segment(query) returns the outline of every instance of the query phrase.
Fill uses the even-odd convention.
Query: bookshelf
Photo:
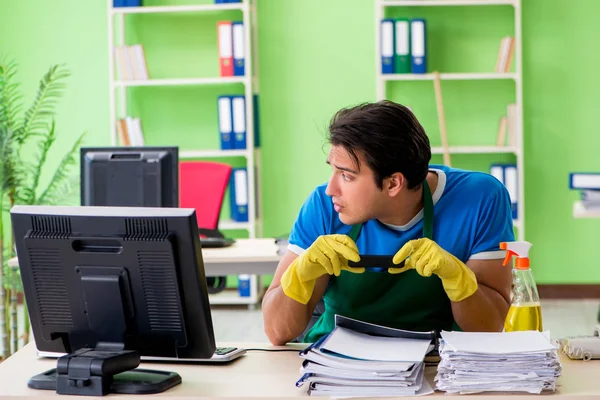
[[[475,159],[480,171],[494,163],[514,163],[517,167],[517,218],[513,220],[516,231],[517,240],[525,240],[525,214],[523,140],[523,119],[521,0],[375,0],[376,96],[378,100],[385,99],[395,100],[410,107],[421,121],[430,136],[434,157],[456,155],[457,162],[451,162],[453,167],[466,168],[460,161],[470,157]],[[427,68],[426,73],[382,73],[382,43],[381,20],[389,18],[423,18],[427,21],[426,34],[426,48]],[[436,130],[440,124],[433,94],[436,81],[435,71],[439,71],[439,81],[445,98],[446,90],[455,92],[455,102],[443,100],[443,115],[448,122],[447,147],[444,147],[444,135],[440,126],[441,142],[438,146]],[[495,55],[492,51],[497,50],[500,39],[507,34],[508,29],[514,40],[512,69],[502,72],[494,72]],[[497,137],[501,115],[494,111],[513,103],[513,140],[506,145],[498,145]],[[485,95],[488,100],[491,96],[485,91],[498,91],[497,99],[493,99],[489,111],[473,94]],[[471,122],[471,115],[478,117],[482,109],[488,119],[486,123]],[[464,102],[474,111],[456,116],[462,109],[455,104]],[[497,19],[511,19],[500,28]],[[449,37],[445,31],[449,28],[456,37]],[[455,48],[458,55],[453,59],[450,54]],[[478,29],[477,35],[467,29]],[[462,25],[464,17],[470,24]],[[471,131],[470,135],[457,131]],[[449,24],[455,23],[460,24],[454,27]],[[505,28],[507,24],[513,26],[509,29]],[[434,47],[431,42],[438,40]],[[487,57],[489,62],[481,62]]]
[[[246,166],[248,191],[248,222],[239,222],[221,217],[219,224],[219,230],[231,231],[233,237],[259,238],[262,234],[258,190],[258,173],[260,169],[260,151],[255,146],[255,97],[258,93],[256,0],[243,0],[238,3],[212,4],[212,0],[198,0],[198,4],[160,4],[163,0],[150,0],[140,7],[113,7],[113,0],[107,0],[108,12],[108,22],[110,102],[110,143],[114,146],[119,145],[117,126],[117,120],[133,115],[141,115],[141,125],[145,122],[144,116],[151,121],[143,128],[145,145],[172,145],[180,147],[180,160],[214,160],[228,163],[235,167]],[[218,41],[209,39],[217,32],[216,20],[235,20],[243,22],[245,76],[219,77]],[[223,150],[217,145],[219,134],[218,126],[217,99],[218,95],[234,95],[243,96],[245,100],[246,149]],[[227,290],[210,296],[211,304],[246,304],[252,308],[260,301],[261,291],[260,276],[250,275],[250,296],[241,296],[235,291]],[[123,47],[141,43],[144,53],[142,58],[147,70],[147,75],[139,74],[134,78],[124,76],[119,52]],[[165,130],[164,126],[174,122],[163,123],[160,119],[168,117],[173,107],[180,113],[193,109],[186,99],[197,97],[207,99],[197,107],[209,121],[200,126],[197,122],[191,123],[181,118],[173,118],[177,124]],[[196,63],[198,73],[192,75],[189,70],[176,76],[169,75],[169,56],[170,46],[176,47],[180,56],[190,55],[189,65]],[[165,109],[160,108],[161,95],[175,90],[184,91],[188,96],[177,106],[165,104]],[[196,47],[184,48],[181,42],[167,42],[171,37],[184,38],[198,28]],[[136,24],[148,25],[139,29],[153,39],[151,47],[156,52],[150,57],[145,46],[143,33],[139,35]],[[164,113],[147,110],[135,102],[139,98],[152,99],[152,105]],[[188,139],[190,132],[198,136],[197,145],[181,144],[182,139]],[[172,32],[157,40],[161,28]],[[168,99],[178,99],[177,94]],[[174,3],[167,0],[163,3]]]

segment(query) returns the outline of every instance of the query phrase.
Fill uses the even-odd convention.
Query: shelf
[[[218,227],[221,230],[248,230],[252,228],[251,224],[248,222],[238,222],[230,220],[223,220],[219,222]]]
[[[380,3],[384,6],[454,6],[485,6],[508,5],[515,6],[515,0],[394,0],[392,1],[383,1]]]
[[[518,156],[519,152],[518,148],[505,146],[506,147],[498,146],[449,146],[449,154],[497,154],[510,153],[514,154]],[[443,154],[444,152],[443,147],[431,147],[432,154]]]
[[[573,206],[573,217],[578,218],[600,218],[600,208],[586,209],[583,205],[581,201],[576,201]]]
[[[440,80],[514,80],[518,77],[516,73],[495,73],[440,73]],[[427,74],[380,74],[380,79],[387,81],[411,81],[434,80],[434,74],[429,73]]]
[[[152,6],[130,7],[123,7],[111,8],[112,15],[129,14],[166,13],[195,12],[209,12],[218,11],[241,10],[245,10],[245,3],[232,3],[230,4],[217,4],[195,5],[184,5],[162,6]]]
[[[131,87],[154,86],[182,86],[205,85],[231,84],[238,83],[247,84],[250,80],[242,75],[238,77],[227,77],[205,78],[192,78],[170,79],[159,79],[139,80],[117,81],[113,82],[113,87]]]
[[[201,150],[179,151],[179,158],[182,159],[208,158],[233,157],[248,157],[248,150],[244,149],[240,150]]]

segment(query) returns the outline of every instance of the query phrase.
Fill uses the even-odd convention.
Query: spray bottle
[[[500,243],[500,248],[507,251],[506,257],[503,263],[504,267],[510,262],[513,256],[517,257],[515,263],[513,274],[513,298],[505,321],[504,328],[506,332],[516,331],[533,330],[542,331],[542,317],[539,297],[536,284],[530,266],[529,251],[532,245],[531,243],[524,241],[517,241],[513,242],[504,242]]]

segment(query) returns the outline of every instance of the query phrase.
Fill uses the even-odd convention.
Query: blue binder
[[[257,94],[253,94],[253,116],[254,138],[254,147],[256,148],[260,147],[260,137],[259,112],[259,108],[258,110],[259,102],[259,95]]]
[[[512,219],[518,219],[518,177],[516,164],[492,164],[490,167],[490,174],[498,179],[502,183],[505,185],[509,194],[511,203]]]
[[[234,76],[245,76],[245,54],[244,31],[243,21],[232,21],[233,41],[233,54]]]
[[[113,7],[125,7],[126,5],[126,0],[113,0]]]
[[[232,104],[233,128],[233,149],[246,149],[247,145],[246,114],[246,105],[244,96],[232,96],[231,99]]]
[[[129,7],[140,7],[142,4],[141,0],[123,0],[125,4],[124,5],[124,6]]]
[[[232,100],[231,96],[218,96],[218,121],[221,144],[221,150],[229,150],[234,148],[232,134],[233,136],[233,127],[232,104]]]
[[[233,221],[240,222],[248,222],[248,185],[247,172],[246,168],[234,168],[232,171],[230,181],[230,201],[231,217]]]
[[[393,74],[395,70],[394,63],[394,27],[395,21],[392,19],[383,19],[381,22],[381,38],[380,42],[381,48],[381,74]]]
[[[577,173],[569,173],[569,188],[576,190],[600,190],[600,173],[588,172],[579,172]]]
[[[246,274],[241,274],[243,275],[238,275],[238,292],[240,297],[250,297],[251,293],[251,290],[250,285],[251,279],[250,275]]]
[[[422,74],[426,73],[426,23],[424,19],[411,19],[411,30],[410,34],[411,38],[411,72],[417,74]]]

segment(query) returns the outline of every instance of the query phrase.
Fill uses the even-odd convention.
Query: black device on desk
[[[136,369],[142,356],[160,359],[210,360],[216,352],[216,347],[195,213],[193,209],[166,208],[29,206],[16,206],[11,209],[11,217],[26,302],[38,351],[69,354],[58,359],[57,368],[31,378],[27,385],[37,389],[51,389],[64,394],[104,395],[110,392],[143,394],[161,392],[180,383],[181,379],[177,373]]]
[[[393,264],[393,256],[387,255],[360,255],[360,261],[356,262],[352,261],[348,261],[348,267],[363,267],[367,270],[374,272],[386,272],[390,268],[402,268],[405,264],[403,260],[400,264]]]

